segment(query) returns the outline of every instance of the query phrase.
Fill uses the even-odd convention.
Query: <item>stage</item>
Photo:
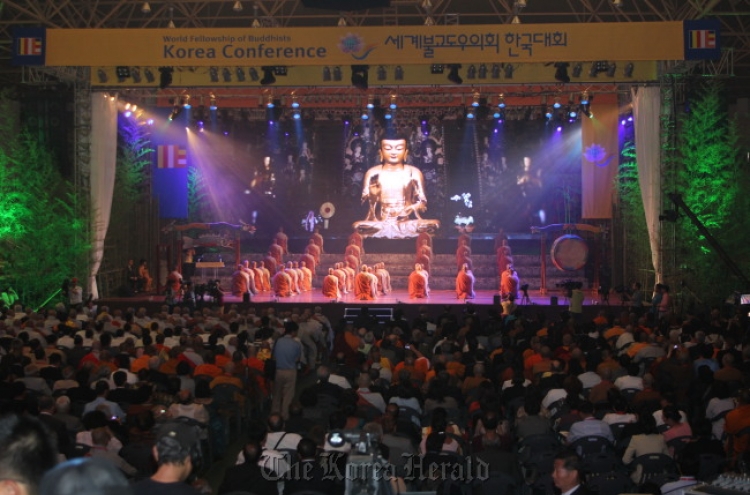
[[[401,308],[408,319],[418,316],[421,307],[426,307],[429,316],[436,317],[448,306],[457,314],[465,312],[468,307],[474,306],[480,317],[487,317],[489,309],[501,310],[495,299],[497,291],[485,290],[476,291],[476,298],[467,300],[457,300],[455,291],[443,290],[433,290],[427,299],[410,299],[406,290],[395,290],[388,295],[380,297],[372,301],[359,301],[350,293],[335,301],[323,296],[319,288],[287,298],[278,298],[270,292],[261,293],[253,296],[250,303],[243,303],[241,298],[228,294],[224,298],[226,312],[234,305],[240,310],[253,307],[259,310],[271,306],[276,308],[277,312],[313,306],[323,306],[323,313],[334,321],[345,316],[348,308],[357,308],[365,306],[373,308]],[[550,291],[545,295],[529,290],[529,301],[516,301],[522,313],[531,318],[538,312],[542,312],[549,318],[557,319],[563,311],[568,310],[568,301],[559,290]],[[98,302],[100,306],[108,306],[110,310],[119,309],[124,310],[145,307],[150,314],[158,312],[164,304],[164,296],[149,294],[137,294],[132,297],[103,299]],[[620,299],[612,294],[610,305],[603,304],[599,296],[591,291],[586,291],[583,309],[584,318],[593,319],[602,308],[616,314],[627,308],[620,306]],[[209,297],[198,306],[209,307],[215,306]]]

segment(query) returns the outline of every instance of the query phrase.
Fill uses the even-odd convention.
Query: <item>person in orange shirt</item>
[[[212,389],[219,385],[226,384],[233,385],[243,390],[243,383],[238,377],[234,376],[235,367],[234,363],[230,362],[225,365],[223,371],[213,379],[210,383],[210,388]]]
[[[205,354],[204,363],[199,365],[195,367],[193,374],[194,376],[205,375],[210,376],[214,378],[218,376],[222,373],[222,369],[216,365],[215,356],[214,352],[209,352]]]

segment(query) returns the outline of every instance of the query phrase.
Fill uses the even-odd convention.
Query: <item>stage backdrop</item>
[[[612,210],[614,183],[619,164],[619,149],[618,134],[619,108],[614,94],[607,102],[603,97],[596,100],[592,106],[592,118],[582,118],[582,143],[583,147],[582,166],[582,219],[612,219]]]

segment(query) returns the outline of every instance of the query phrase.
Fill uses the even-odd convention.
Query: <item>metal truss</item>
[[[0,2],[0,38],[11,40],[11,26],[39,25],[51,28],[164,28],[172,21],[177,28],[218,27],[271,27],[336,26],[345,23],[352,26],[448,24],[510,24],[516,16],[522,24],[551,23],[641,22],[678,21],[711,17],[719,18],[722,24],[722,40],[726,55],[720,62],[703,64],[701,68],[708,75],[750,79],[750,11],[745,0],[623,0],[619,2],[604,0],[392,0],[390,8],[345,12],[305,8],[300,0],[240,0],[241,10],[237,10],[233,0],[155,0],[148,2],[148,9],[144,9],[144,2],[140,0],[7,0]],[[21,81],[20,70],[9,66],[11,46],[7,41],[0,44],[0,83],[15,79]]]

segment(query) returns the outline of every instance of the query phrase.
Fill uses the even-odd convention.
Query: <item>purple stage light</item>
[[[230,135],[229,134],[229,131],[225,131],[222,133],[226,136]]]
[[[621,124],[623,127],[626,123],[626,120],[624,119],[622,121],[621,119]]]
[[[124,115],[129,118],[130,116],[131,118],[132,113],[131,111],[126,111]]]
[[[562,126],[558,126],[556,129],[557,132],[562,132]]]
[[[197,125],[199,128],[203,128],[204,127],[204,123],[203,121],[199,121],[198,120]]]
[[[496,127],[494,130],[495,135],[496,134],[498,133],[498,129]]]
[[[148,119],[147,121],[147,125],[151,126],[154,125],[154,120],[152,119]]]
[[[349,125],[350,124],[349,120],[345,120],[344,123],[345,125]]]
[[[627,120],[629,121],[627,122],[632,122],[633,120],[632,114],[631,116],[629,116]]]
[[[428,123],[424,120],[421,121],[422,125],[426,125]]]
[[[285,132],[285,136],[288,137],[289,135],[289,133],[287,132]]]

